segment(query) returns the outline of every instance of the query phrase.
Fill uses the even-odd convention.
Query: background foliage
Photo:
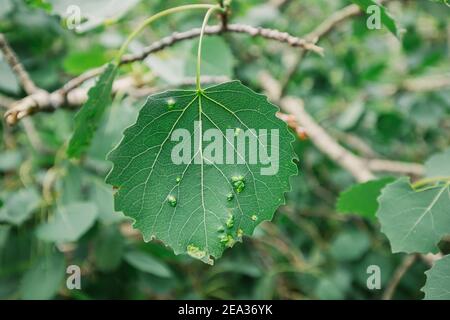
[[[135,122],[139,110],[145,99],[119,93],[115,96],[85,157],[81,160],[69,160],[63,155],[75,124],[73,110],[58,110],[52,114],[40,113],[14,127],[3,125],[0,154],[0,298],[30,298],[96,299],[105,298],[141,299],[186,298],[379,299],[404,258],[402,253],[394,254],[375,216],[377,204],[369,199],[360,204],[341,198],[336,208],[338,195],[354,185],[353,177],[318,151],[308,139],[297,139],[294,147],[300,159],[298,176],[292,178],[286,205],[279,208],[272,223],[265,223],[256,229],[254,236],[226,251],[213,267],[183,255],[175,256],[170,249],[157,242],[145,243],[126,218],[113,210],[113,190],[103,181],[112,163],[105,160],[107,154],[121,138],[123,129]],[[385,94],[384,85],[399,85],[404,79],[436,74],[450,74],[450,9],[442,3],[419,1],[390,1],[388,8],[398,25],[407,30],[399,40],[387,30],[367,30],[365,16],[353,17],[338,27],[319,43],[325,50],[325,57],[308,53],[298,66],[294,64],[300,50],[273,42],[244,35],[229,34],[207,38],[204,44],[204,74],[238,79],[256,91],[263,91],[262,73],[268,73],[285,85],[285,94],[302,98],[314,118],[336,138],[348,143],[348,137],[356,137],[377,157],[423,163],[432,155],[444,152],[450,144],[450,90],[446,89],[423,93],[400,90],[395,94]],[[42,1],[0,0],[0,32],[4,33],[37,85],[49,91],[56,90],[72,77],[108,62],[127,35],[147,16],[186,1],[112,1]],[[305,35],[333,13],[351,2],[326,0],[278,1],[235,1],[232,8],[232,21],[282,30],[298,36]],[[140,62],[122,67],[120,71],[157,87],[177,84],[194,75],[196,39],[177,44]],[[201,14],[196,12],[171,16],[147,29],[130,47],[130,52],[138,52],[145,46],[175,31],[187,30],[200,25]],[[419,258],[402,277],[393,298],[420,299],[429,266]],[[0,58],[0,93],[16,100],[25,95],[5,60]],[[78,4],[86,15],[80,35],[66,29],[63,17],[68,4]],[[67,290],[65,286],[66,265],[77,264],[82,268],[82,290]],[[368,290],[366,267],[373,264],[381,267],[382,290]],[[448,157],[440,156],[430,168],[448,173]],[[386,177],[370,184],[375,195],[392,178]],[[449,244],[442,240],[440,246],[442,253],[449,253]]]

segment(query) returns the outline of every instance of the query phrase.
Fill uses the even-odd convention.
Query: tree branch
[[[94,69],[90,70],[66,83],[62,88],[51,93],[40,90],[27,96],[21,100],[17,101],[5,114],[6,122],[13,126],[19,120],[34,113],[44,111],[53,111],[65,105],[70,103],[69,93],[74,90],[87,80],[99,75],[104,69],[104,67]],[[323,49],[305,40],[277,30],[250,26],[241,24],[228,24],[226,30],[222,29],[221,25],[209,26],[205,29],[205,34],[210,35],[215,35],[224,31],[229,32],[247,34],[253,37],[260,37],[288,44],[289,46],[302,48],[321,54],[323,53]],[[200,28],[195,28],[188,31],[182,32],[176,32],[171,35],[160,40],[147,47],[140,54],[129,54],[124,56],[121,61],[121,64],[126,64],[145,59],[148,55],[162,50],[179,42],[200,36]]]
[[[404,258],[402,262],[395,271],[393,276],[389,283],[388,283],[387,287],[382,296],[382,300],[391,300],[401,280],[417,259],[417,255],[413,254],[414,255],[408,255]]]
[[[332,31],[340,24],[345,21],[353,17],[358,16],[363,13],[359,6],[355,4],[351,4],[335,12],[326,19],[304,37],[306,40],[310,41],[316,45],[320,40],[322,38],[327,35]],[[281,92],[283,96],[286,92],[287,86],[291,77],[295,74],[304,58],[307,52],[305,50],[301,50],[296,58],[296,59],[288,69],[285,77],[282,82],[282,86]],[[391,0],[380,0],[379,3],[382,4]]]
[[[416,177],[423,176],[425,170],[423,165],[416,163],[411,163],[398,161],[394,161],[381,159],[367,159],[366,162],[368,168],[373,171],[378,172],[393,173],[409,175],[416,176]]]
[[[299,98],[287,97],[283,99],[279,100],[281,89],[280,84],[269,74],[263,71],[259,74],[260,82],[264,88],[270,100],[279,103],[281,110],[294,118],[295,122],[289,119],[280,118],[287,121],[295,130],[299,135],[304,131],[318,149],[351,174],[359,182],[364,182],[375,178],[374,172],[388,172],[393,173],[408,174],[416,176],[421,176],[424,171],[423,166],[419,164],[377,159],[367,159],[356,155],[339,144],[325,129],[321,127],[305,109],[303,101]],[[300,125],[301,129],[296,128]]]
[[[0,33],[0,48],[7,62],[13,71],[16,75],[20,83],[27,94],[33,94],[40,90],[34,83],[20,62],[17,56],[2,33]]]
[[[314,143],[317,148],[350,173],[359,182],[365,182],[375,178],[374,174],[369,170],[363,160],[344,148],[339,144],[319,125],[315,121],[305,110],[303,104],[302,100],[291,97],[287,97],[280,101],[281,110],[289,114],[294,115],[299,125],[301,125],[306,131],[310,140]]]

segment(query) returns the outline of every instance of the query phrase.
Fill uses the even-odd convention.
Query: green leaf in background
[[[424,299],[429,300],[450,300],[450,278],[448,273],[450,269],[450,255],[446,255],[440,259],[435,262],[431,269],[425,272],[427,279],[425,285],[422,290],[425,294]]]
[[[20,190],[14,193],[6,199],[4,205],[0,210],[0,222],[6,222],[15,225],[19,226],[28,219],[35,210],[38,209],[40,202],[40,197],[38,192],[33,188],[29,188]]]
[[[375,5],[379,7],[380,9],[381,22],[394,36],[399,37],[400,34],[399,29],[396,22],[389,14],[384,6],[380,5],[374,0],[350,0],[354,3],[361,7],[362,10],[367,14],[367,10],[370,6]]]
[[[85,32],[97,27],[98,26],[109,21],[114,21],[119,19],[141,1],[139,0],[130,0],[126,1],[118,0],[98,0],[94,1],[88,0],[50,0],[46,1],[52,5],[52,12],[57,14],[64,18],[69,18],[77,12],[73,10],[67,10],[72,6],[79,8],[79,12],[84,19],[81,24],[76,28],[77,32]],[[36,2],[40,0],[32,0]]]
[[[344,233],[340,233],[336,239],[332,243],[330,249],[330,253],[336,260],[341,261],[354,261],[362,257],[367,251],[370,247],[370,240],[367,234],[363,232],[356,230],[349,230]]]
[[[65,262],[63,254],[56,252],[49,255],[42,256],[35,264],[31,266],[27,273],[26,272],[21,282],[20,289],[22,299],[29,300],[41,300],[52,299],[58,291],[64,279],[65,273]]]
[[[63,64],[64,70],[68,73],[72,75],[78,75],[90,69],[94,68],[99,67],[108,62],[112,58],[107,55],[105,48],[97,45],[89,48],[88,50],[71,52],[64,58]]]
[[[345,293],[349,290],[351,283],[351,276],[348,270],[340,269],[328,274],[320,279],[315,290],[315,294],[318,299],[325,300],[338,300],[345,299]]]
[[[91,88],[88,93],[88,99],[79,112],[75,115],[75,127],[74,132],[69,142],[67,151],[67,155],[72,158],[79,158],[89,148],[91,141],[98,126],[103,117],[105,110],[111,103],[112,86],[118,68],[113,64],[109,64],[101,75],[94,87]]]
[[[124,256],[125,261],[135,268],[143,272],[149,273],[159,277],[168,278],[172,277],[172,272],[167,266],[167,265],[148,254],[142,251],[133,250],[126,253]]]
[[[107,155],[120,140],[122,137],[122,132],[136,121],[139,110],[143,103],[142,101],[134,101],[129,98],[122,99],[117,95],[105,116],[106,120],[102,122],[91,143],[89,151],[87,153],[88,158],[107,167],[106,171],[110,171],[111,163],[105,159]]]
[[[158,54],[151,55],[144,61],[151,69],[154,73],[167,82],[174,85],[178,84],[187,78],[191,78],[195,76],[196,72],[196,63],[198,43],[195,41],[191,43],[185,43],[178,45],[170,50],[162,52]],[[202,46],[202,75],[209,76],[224,76],[232,79],[235,59],[228,44],[221,37],[213,36],[204,38]]]
[[[356,184],[340,194],[337,203],[337,211],[341,213],[350,214],[357,214],[367,218],[374,219],[378,206],[377,198],[380,194],[382,189],[389,183],[393,182],[396,179],[389,177],[367,182],[366,183]]]
[[[450,1],[448,0],[430,0],[430,1],[439,3],[447,5],[449,8],[450,6]]]
[[[226,247],[230,247],[245,234],[250,235],[258,224],[265,220],[271,220],[275,209],[284,202],[284,193],[290,190],[289,177],[297,173],[292,145],[294,138],[288,130],[287,125],[274,116],[278,108],[268,102],[265,96],[257,94],[236,80],[208,88],[201,93],[189,90],[167,92],[151,96],[140,112],[137,122],[125,131],[121,143],[110,153],[109,158],[114,165],[106,181],[117,188],[115,195],[115,209],[134,219],[134,226],[142,232],[146,242],[156,237],[172,248],[176,254],[186,253],[207,263],[213,263],[212,258],[219,258]],[[237,156],[235,147],[228,151],[233,158],[241,160],[242,164],[217,164],[211,153],[204,155],[199,143],[183,164],[175,165],[171,157],[173,148],[181,142],[172,140],[171,136],[175,129],[185,129],[189,138],[195,136],[198,141],[207,129],[219,129],[220,133],[216,141],[224,151],[223,141],[231,146],[230,140],[222,139],[227,129],[231,130],[234,140],[250,128],[267,130],[266,135],[275,129],[278,134],[273,136],[279,140],[278,147],[267,138],[262,142],[258,139],[258,145],[270,154],[272,145],[279,150],[279,167],[277,173],[265,175],[260,172],[269,166],[259,163],[249,164],[243,155]],[[202,125],[194,129],[196,120],[202,120]]]
[[[59,196],[58,200],[58,204],[65,205],[85,200],[84,199],[83,189],[86,183],[85,179],[86,175],[86,171],[82,167],[78,166],[74,163],[67,161],[64,167],[64,174],[62,178],[58,181],[55,188],[57,191]]]
[[[42,240],[60,243],[76,241],[93,225],[97,217],[98,211],[95,205],[88,203],[79,202],[68,205],[64,207],[59,207],[54,217],[47,223],[39,225],[36,231],[37,237]]]
[[[393,253],[402,252],[411,253],[415,252],[426,253],[437,251],[437,243],[441,240],[443,236],[450,234],[450,188],[449,184],[442,184],[415,191],[411,186],[408,178],[401,178],[383,188],[381,195],[378,200],[379,206],[377,216],[381,225],[381,231],[386,234],[390,242]]]
[[[45,0],[25,0],[25,3],[29,6],[33,8],[43,9],[44,10],[50,12],[52,8],[52,5]]]
[[[275,289],[275,278],[272,274],[268,273],[270,274],[265,274],[258,280],[254,289],[255,293],[254,292],[255,299],[262,300],[269,300],[273,298],[273,296]]]
[[[124,250],[125,242],[123,237],[120,232],[116,226],[109,226],[102,228],[95,242],[95,263],[99,270],[106,272],[110,272],[115,270],[120,264]]]
[[[22,161],[22,157],[21,153],[17,150],[9,150],[1,153],[0,154],[0,172],[4,172],[11,171],[16,169],[21,165]]]
[[[113,190],[101,180],[96,178],[91,178],[91,191],[89,199],[92,203],[96,205],[98,209],[98,218],[102,223],[107,225],[123,221],[127,219],[121,212],[114,212],[114,203]]]
[[[3,248],[7,241],[10,230],[11,227],[6,225],[0,225],[0,250],[1,252]]]
[[[16,94],[20,94],[21,90],[20,84],[13,72],[6,61],[4,61],[4,58],[1,52],[0,55],[0,90],[9,93]]]
[[[3,147],[4,133],[4,125],[3,121],[5,120],[1,119],[0,120],[0,147],[4,148]]]
[[[234,57],[229,46],[222,37],[208,37],[204,39],[202,46],[202,75],[209,76],[224,76],[231,78],[233,74]],[[196,62],[198,46],[198,42],[194,41],[190,50],[190,54],[185,63],[185,74],[189,77],[194,77],[196,73]]]
[[[450,148],[444,152],[434,155],[427,160],[425,164],[425,172],[427,177],[450,177]]]

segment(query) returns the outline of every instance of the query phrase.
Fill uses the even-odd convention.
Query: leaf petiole
[[[421,187],[431,184],[442,182],[447,182],[445,183],[450,184],[450,176],[437,176],[439,177],[426,178],[419,180],[412,184],[413,189],[417,190],[418,189]]]
[[[191,10],[200,9],[208,9],[208,11],[217,6],[208,4],[192,4],[188,5],[184,5],[168,9],[160,12],[151,16],[145,20],[130,34],[122,45],[115,59],[114,64],[119,65],[122,57],[132,40],[138,36],[142,31],[146,27],[158,19],[174,13]]]
[[[212,13],[216,10],[221,10],[223,9],[219,5],[215,5],[208,9],[207,13],[205,15],[202,25],[199,40],[197,55],[196,77],[196,88],[198,92],[201,92],[201,85],[200,81],[201,69],[201,59],[202,45],[204,33],[207,23]]]

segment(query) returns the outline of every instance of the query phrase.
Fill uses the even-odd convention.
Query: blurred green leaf
[[[367,251],[370,247],[370,239],[367,234],[361,231],[353,230],[346,230],[346,232],[340,233],[337,237],[332,243],[330,247],[330,252],[333,257],[339,261],[353,261],[358,259],[362,257]]]
[[[194,79],[196,72],[196,64],[198,41],[194,41],[190,44],[181,44],[171,50],[160,53],[156,55],[150,55],[145,61],[152,71],[167,82],[171,84],[178,84],[189,78]],[[224,76],[229,78],[233,77],[234,57],[227,43],[221,37],[214,36],[203,39],[202,47],[202,75],[209,76]]]
[[[90,201],[96,205],[98,209],[98,216],[100,221],[105,224],[110,224],[122,221],[127,218],[120,212],[115,212],[114,207],[114,202],[113,191],[111,187],[104,184],[104,182],[96,178],[91,179],[92,185],[91,183]]]
[[[362,10],[367,13],[367,9],[372,6],[377,6],[380,10],[381,21],[384,26],[395,36],[398,37],[400,36],[396,21],[391,17],[387,10],[384,6],[380,5],[374,0],[350,0],[354,3],[361,7]]]
[[[320,279],[317,286],[315,290],[315,294],[319,299],[326,300],[340,300],[345,299],[347,290],[349,289],[351,281],[350,275],[348,271],[340,269],[333,272],[329,275],[327,275]]]
[[[425,164],[426,177],[450,177],[450,149],[448,149],[441,153],[434,155],[427,160]]]
[[[340,194],[336,206],[338,213],[357,214],[370,219],[374,219],[378,206],[377,198],[381,194],[381,190],[389,183],[393,182],[396,179],[389,177],[355,185]]]
[[[97,217],[98,211],[95,205],[88,203],[79,202],[66,205],[67,206],[57,208],[56,214],[51,218],[49,222],[39,225],[36,231],[37,237],[42,240],[47,241],[60,243],[76,241],[88,230],[92,227]]]
[[[97,267],[100,271],[109,272],[116,270],[120,264],[124,252],[125,244],[124,239],[119,231],[116,226],[109,226],[101,229],[95,242],[95,262]]]
[[[22,157],[21,153],[17,150],[9,150],[1,153],[0,154],[0,172],[5,172],[10,171],[16,169],[21,165],[22,161]]]
[[[86,0],[47,0],[52,6],[53,12],[64,18],[68,18],[79,12],[84,19],[76,29],[79,32],[86,32],[104,23],[117,20],[127,13],[133,7],[141,1],[139,0],[130,0],[126,1],[116,0],[98,0],[94,1]]]
[[[78,75],[90,69],[102,66],[102,65],[107,63],[110,59],[109,55],[105,51],[105,49],[97,45],[95,45],[84,51],[78,51],[70,52],[65,58],[63,62],[63,67],[66,72],[72,75]]]
[[[0,225],[0,250],[1,252],[3,248],[6,243],[10,230],[11,227],[6,225]]]
[[[33,188],[28,188],[26,189],[22,189],[14,193],[7,198],[4,205],[0,210],[0,222],[7,222],[18,226],[27,220],[36,209],[38,209],[41,200],[38,192]]]
[[[228,45],[225,41],[223,37],[219,37],[209,37],[204,39],[202,46],[202,75],[209,76],[224,76],[231,79],[233,75],[234,57]],[[193,41],[190,52],[185,63],[185,75],[188,77],[195,77],[196,71],[196,61],[198,45],[197,41]]]
[[[22,280],[20,287],[21,297],[27,300],[44,300],[49,299],[56,295],[63,281],[65,274],[65,263],[64,256],[58,252],[54,252],[54,253],[40,257],[30,268],[25,274]]]
[[[0,91],[4,91],[8,93],[16,94],[20,93],[21,90],[20,85],[17,79],[11,69],[7,63],[4,59],[3,55],[0,52]]]
[[[166,264],[158,260],[154,257],[142,251],[133,250],[125,253],[124,257],[125,261],[138,270],[144,272],[152,274],[156,276],[164,278],[168,278],[172,276],[172,272]]]
[[[88,99],[79,112],[75,115],[75,128],[67,149],[67,155],[72,158],[79,158],[89,147],[99,124],[103,117],[105,111],[111,102],[112,85],[118,68],[113,64],[109,64],[98,80],[94,87],[91,88],[88,93]]]

